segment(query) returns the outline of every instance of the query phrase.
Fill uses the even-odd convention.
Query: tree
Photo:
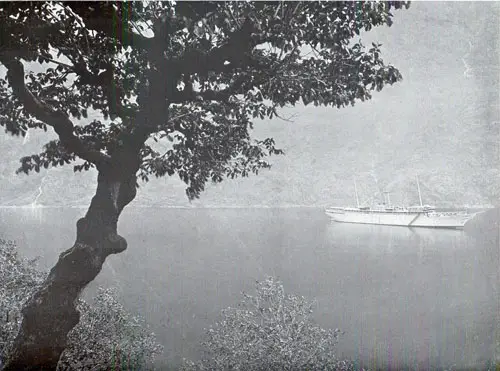
[[[230,307],[222,311],[220,321],[206,331],[203,344],[205,356],[202,361],[195,363],[185,359],[182,371],[230,370],[319,370],[352,371],[356,369],[350,362],[337,359],[334,351],[340,334],[340,330],[322,329],[311,318],[316,302],[291,294],[285,293],[283,284],[271,276],[261,282],[256,282],[256,292],[254,296],[244,293],[241,302],[235,307]]]
[[[62,354],[59,361],[59,370],[104,370],[121,368],[146,370],[157,355],[162,352],[162,346],[157,343],[155,335],[149,331],[142,318],[129,314],[117,300],[115,290],[98,288],[98,292],[92,305],[79,298],[77,306],[81,314],[81,319],[79,323],[68,335],[68,346]],[[0,367],[11,346],[20,326],[20,313],[24,303],[28,300],[41,284],[46,276],[46,272],[37,267],[37,259],[29,260],[20,256],[14,242],[0,239]]]
[[[0,80],[0,123],[8,133],[24,136],[28,129],[52,127],[59,139],[47,143],[41,153],[22,158],[19,172],[41,171],[51,166],[73,165],[75,171],[97,169],[97,189],[86,214],[76,222],[77,234],[75,244],[62,253],[41,287],[24,308],[22,325],[5,369],[54,369],[67,343],[67,334],[80,320],[75,305],[82,290],[99,273],[107,256],[125,251],[127,243],[117,232],[117,221],[124,207],[134,199],[139,180],[147,181],[149,176],[177,175],[187,184],[186,193],[190,199],[198,197],[207,182],[248,175],[270,166],[265,156],[282,153],[271,138],[256,141],[250,137],[253,119],[277,117],[279,108],[300,103],[341,107],[371,98],[371,92],[402,79],[397,69],[382,62],[380,45],[374,44],[368,49],[353,38],[375,26],[392,24],[392,10],[409,4],[397,2],[143,2],[5,2],[0,4],[0,62],[7,69],[6,78]],[[40,64],[44,71],[35,73],[25,67]],[[101,114],[102,120],[85,120],[89,113]],[[156,142],[168,143],[168,150],[160,151]]]

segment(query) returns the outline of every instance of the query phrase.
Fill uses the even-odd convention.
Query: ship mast
[[[388,202],[387,203],[388,208],[389,207],[391,206],[390,197],[390,192],[388,191],[384,191],[385,199],[384,201]]]
[[[419,196],[420,206],[423,207],[422,199],[421,194],[421,192],[419,183],[418,174],[416,177],[417,185]]]
[[[356,200],[358,209],[360,206],[359,199],[358,195],[356,182],[354,178],[354,185]]]

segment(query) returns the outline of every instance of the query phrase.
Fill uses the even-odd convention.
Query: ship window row
[[[418,213],[418,211],[410,211],[404,210],[406,211],[400,210],[346,210],[344,211],[359,213],[394,213],[403,214]]]

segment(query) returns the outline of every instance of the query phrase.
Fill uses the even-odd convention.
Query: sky
[[[141,187],[133,205],[140,206],[340,206],[354,202],[353,178],[357,180],[360,197],[366,203],[378,198],[382,190],[392,191],[391,200],[414,203],[418,197],[414,180],[417,174],[421,180],[424,200],[439,204],[495,204],[500,171],[498,153],[500,112],[499,107],[499,46],[500,4],[495,2],[413,2],[408,10],[395,11],[392,27],[379,27],[359,36],[366,46],[375,41],[381,43],[384,61],[398,67],[404,80],[375,94],[370,102],[359,102],[356,106],[341,109],[297,106],[283,111],[281,116],[292,117],[292,122],[277,119],[256,121],[254,134],[257,139],[272,136],[285,152],[285,156],[271,157],[272,168],[249,178],[225,181],[217,185],[210,184],[199,200],[189,203],[184,192],[184,184],[175,177],[154,179]],[[31,176],[7,176],[0,179],[0,187],[5,190],[0,199],[0,205],[42,204],[47,205],[85,205],[90,201],[95,185],[95,173],[73,174],[70,167]],[[17,159],[34,146],[16,138],[0,138],[10,152],[3,154],[6,159],[1,167],[2,174],[11,174],[17,166]],[[29,141],[40,145],[44,143],[43,134],[30,132]],[[11,150],[19,143],[19,152]]]

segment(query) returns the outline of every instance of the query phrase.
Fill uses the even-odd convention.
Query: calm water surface
[[[339,224],[332,223],[320,209],[165,209],[127,208],[121,218],[119,228],[130,247],[123,253],[109,258],[102,273],[85,294],[90,298],[97,285],[118,287],[122,301],[129,310],[145,317],[165,347],[162,364],[177,365],[183,357],[195,359],[199,354],[198,344],[204,329],[214,323],[221,309],[238,303],[241,290],[252,291],[255,281],[271,275],[282,279],[286,291],[318,300],[314,319],[323,327],[339,328],[345,331],[338,347],[339,356],[356,360],[364,366],[391,369],[481,368],[494,358],[495,326],[499,319],[498,285],[499,243],[498,210],[483,214],[468,225],[465,231],[433,230]],[[16,240],[23,253],[30,257],[42,255],[41,266],[51,267],[62,250],[71,246],[74,240],[76,219],[84,214],[84,209],[0,209],[0,237]]]

